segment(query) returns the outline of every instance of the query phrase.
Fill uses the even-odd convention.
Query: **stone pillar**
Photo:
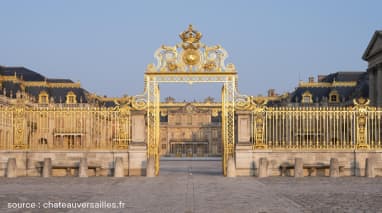
[[[154,157],[150,156],[147,161],[146,174],[147,177],[155,177],[155,161]]]
[[[82,158],[80,159],[79,172],[79,177],[88,177],[87,170],[88,172],[88,167],[87,158]]]
[[[375,83],[376,94],[375,94],[377,98],[377,106],[381,107],[382,105],[382,72],[381,68],[378,68],[376,72],[377,76],[376,85]]]
[[[365,176],[368,177],[372,178],[376,177],[375,169],[376,163],[376,159],[374,158],[367,158],[366,161],[365,172]]]
[[[51,158],[44,158],[43,169],[42,176],[45,178],[51,177],[52,173],[52,162]]]
[[[123,161],[122,157],[116,157],[114,165],[114,177],[124,177],[124,170]]]
[[[8,178],[13,178],[17,177],[17,171],[16,158],[9,158],[7,163],[6,176]]]
[[[368,72],[369,80],[369,94],[370,104],[373,106],[377,104],[375,91],[376,87],[375,85],[376,81],[376,75],[375,77],[376,71],[375,73],[374,69],[370,69]]]
[[[339,174],[339,163],[337,158],[331,158],[330,161],[330,177],[337,177],[341,176]]]
[[[144,143],[145,139],[145,127],[146,129],[145,122],[145,117],[144,112],[137,112],[133,114],[132,115],[132,142],[135,143]]]
[[[303,159],[301,158],[295,158],[294,173],[294,177],[298,178],[300,177],[304,177],[303,166]]]
[[[143,143],[132,143],[133,144],[130,144],[128,150],[129,148],[128,162],[129,176],[144,176],[147,162],[147,149],[145,144]]]
[[[241,144],[250,143],[250,133],[251,133],[250,129],[251,127],[250,116],[249,112],[245,113],[237,113],[238,128],[238,143]]]
[[[268,177],[268,162],[267,158],[263,157],[264,158],[260,158],[259,162],[259,166],[258,169],[259,167],[258,177]]]
[[[229,155],[227,161],[227,177],[236,177],[236,169],[234,157],[231,155]]]

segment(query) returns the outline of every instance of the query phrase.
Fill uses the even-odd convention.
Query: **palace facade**
[[[25,168],[33,167],[36,172],[36,166],[26,164],[40,160],[39,152],[56,157],[63,162],[70,160],[72,155],[87,156],[89,151],[93,152],[93,160],[102,162],[106,172],[110,172],[110,163],[116,155],[124,156],[130,174],[145,174],[141,170],[151,158],[155,158],[155,173],[159,172],[159,156],[192,157],[223,156],[223,171],[226,176],[232,158],[236,156],[235,167],[243,175],[252,174],[257,168],[253,161],[265,156],[279,155],[275,151],[285,151],[285,160],[290,160],[289,150],[306,150],[310,151],[323,150],[328,151],[323,158],[329,158],[339,150],[347,150],[346,159],[352,158],[354,150],[378,150],[382,148],[382,97],[382,31],[376,31],[363,57],[369,64],[368,71],[343,71],[309,78],[308,82],[299,82],[295,90],[282,94],[278,94],[271,88],[266,96],[251,96],[239,94],[237,86],[237,73],[233,64],[225,65],[226,52],[219,45],[209,46],[199,43],[202,35],[191,27],[180,35],[182,42],[175,46],[162,46],[156,53],[157,65],[149,64],[145,73],[145,91],[143,95],[119,97],[105,97],[94,94],[81,87],[81,83],[66,79],[51,79],[25,67],[0,66],[0,150],[10,150],[22,153],[26,150],[35,152],[31,161],[24,161]],[[160,103],[158,82],[168,83],[175,81],[183,83],[198,82],[223,82],[222,102],[218,102],[209,96],[203,102],[180,102],[169,96]],[[301,156],[305,156],[313,161],[308,152],[300,152]],[[347,167],[349,175],[355,169]],[[66,155],[55,154],[64,150]],[[281,163],[281,157],[273,162]]]
[[[203,102],[179,102],[168,96],[160,106],[160,154],[164,156],[220,156],[222,152],[221,141],[221,103],[208,96]],[[119,103],[127,102],[128,97],[110,98],[95,95],[82,88],[79,82],[74,82],[69,79],[51,79],[24,67],[12,67],[0,66],[0,83],[1,87],[0,104],[4,106],[14,106],[21,102],[32,108],[70,108],[87,109],[97,107],[112,109]],[[268,107],[283,106],[350,106],[354,104],[352,100],[361,97],[368,98],[368,76],[366,72],[337,72],[326,76],[320,75],[316,81],[310,77],[308,82],[300,82],[294,91],[280,95],[276,94],[274,90],[270,89],[266,97],[257,96],[258,99],[266,99]],[[116,136],[116,130],[102,129],[96,122],[92,125],[84,125],[93,121],[98,121],[98,118],[86,118],[93,113],[82,112],[82,120],[73,126],[66,127],[64,115],[55,114],[50,123],[47,117],[45,122],[33,117],[38,122],[34,122],[35,128],[42,126],[42,130],[34,130],[29,137],[30,143],[39,146],[49,148],[57,147],[69,149],[78,149],[88,143],[92,143],[94,148],[106,147],[107,142],[112,143],[117,140],[121,141],[120,136]],[[4,143],[11,143],[12,130],[8,130],[4,127],[0,132],[0,137]],[[111,113],[110,118],[107,122],[117,122],[116,114]],[[86,134],[92,132],[91,137]],[[75,114],[71,119],[75,120]]]

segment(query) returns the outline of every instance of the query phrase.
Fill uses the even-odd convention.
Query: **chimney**
[[[318,75],[317,78],[318,82],[322,82],[322,80],[327,76],[325,75]]]
[[[314,77],[309,77],[309,83],[314,83]]]
[[[275,89],[269,89],[268,92],[268,97],[272,97],[275,96]]]

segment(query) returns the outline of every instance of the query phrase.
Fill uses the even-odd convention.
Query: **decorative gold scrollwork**
[[[27,145],[24,140],[25,120],[25,109],[22,105],[21,107],[16,107],[14,110],[14,145],[13,143],[14,149],[23,149],[27,148]]]
[[[370,108],[369,106],[370,100],[361,97],[357,99],[352,100],[355,106],[354,108],[356,111],[356,135],[357,133],[356,149],[369,149],[369,146],[367,140],[367,124],[366,126],[367,121],[367,117],[368,111]]]

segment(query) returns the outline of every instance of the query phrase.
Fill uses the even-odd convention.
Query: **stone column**
[[[147,159],[147,147],[145,142],[146,138],[145,111],[132,111],[131,120],[132,118],[132,141],[129,146],[129,157],[128,161],[129,165],[129,176],[144,176],[146,172],[148,160]]]
[[[115,161],[114,168],[114,177],[124,177],[124,170],[123,161],[122,157],[117,157]]]
[[[88,167],[87,158],[82,158],[80,159],[79,172],[79,177],[88,177],[87,170],[88,172]]]
[[[370,104],[373,106],[377,104],[376,96],[375,92],[376,86],[375,88],[376,79],[376,75],[375,77],[376,71],[375,73],[374,69],[370,69],[369,71],[368,69],[369,83],[369,98],[371,102]]]
[[[376,177],[375,169],[376,163],[376,159],[374,158],[367,158],[366,161],[365,172],[365,176],[368,177],[372,178]]]
[[[132,142],[135,143],[144,143],[145,139],[145,127],[146,129],[145,122],[145,117],[144,112],[137,112],[133,114],[132,115]]]
[[[8,178],[13,178],[17,177],[17,171],[16,158],[9,158],[7,163],[6,176]]]
[[[298,178],[300,177],[304,177],[303,166],[303,159],[301,158],[295,158],[294,174],[294,177]]]
[[[51,158],[44,158],[43,169],[42,176],[45,178],[51,177],[52,173],[52,162]]]
[[[337,177],[341,176],[339,174],[339,163],[337,158],[331,158],[330,161],[330,177]]]
[[[268,177],[268,162],[267,158],[263,157],[264,158],[260,158],[259,163],[259,168],[258,177]]]
[[[227,177],[236,177],[236,169],[234,157],[231,155],[229,155],[227,161]]]
[[[155,161],[154,157],[150,156],[147,161],[146,174],[147,177],[155,177]]]
[[[377,80],[375,84],[376,94],[375,94],[377,97],[377,106],[381,107],[382,105],[382,71],[380,67],[378,67],[377,71],[376,69],[377,76]]]
[[[250,116],[249,112],[245,113],[243,112],[239,113],[238,111],[237,116],[238,126],[238,144],[249,143],[250,143],[250,133],[251,133],[250,129],[251,127]]]

